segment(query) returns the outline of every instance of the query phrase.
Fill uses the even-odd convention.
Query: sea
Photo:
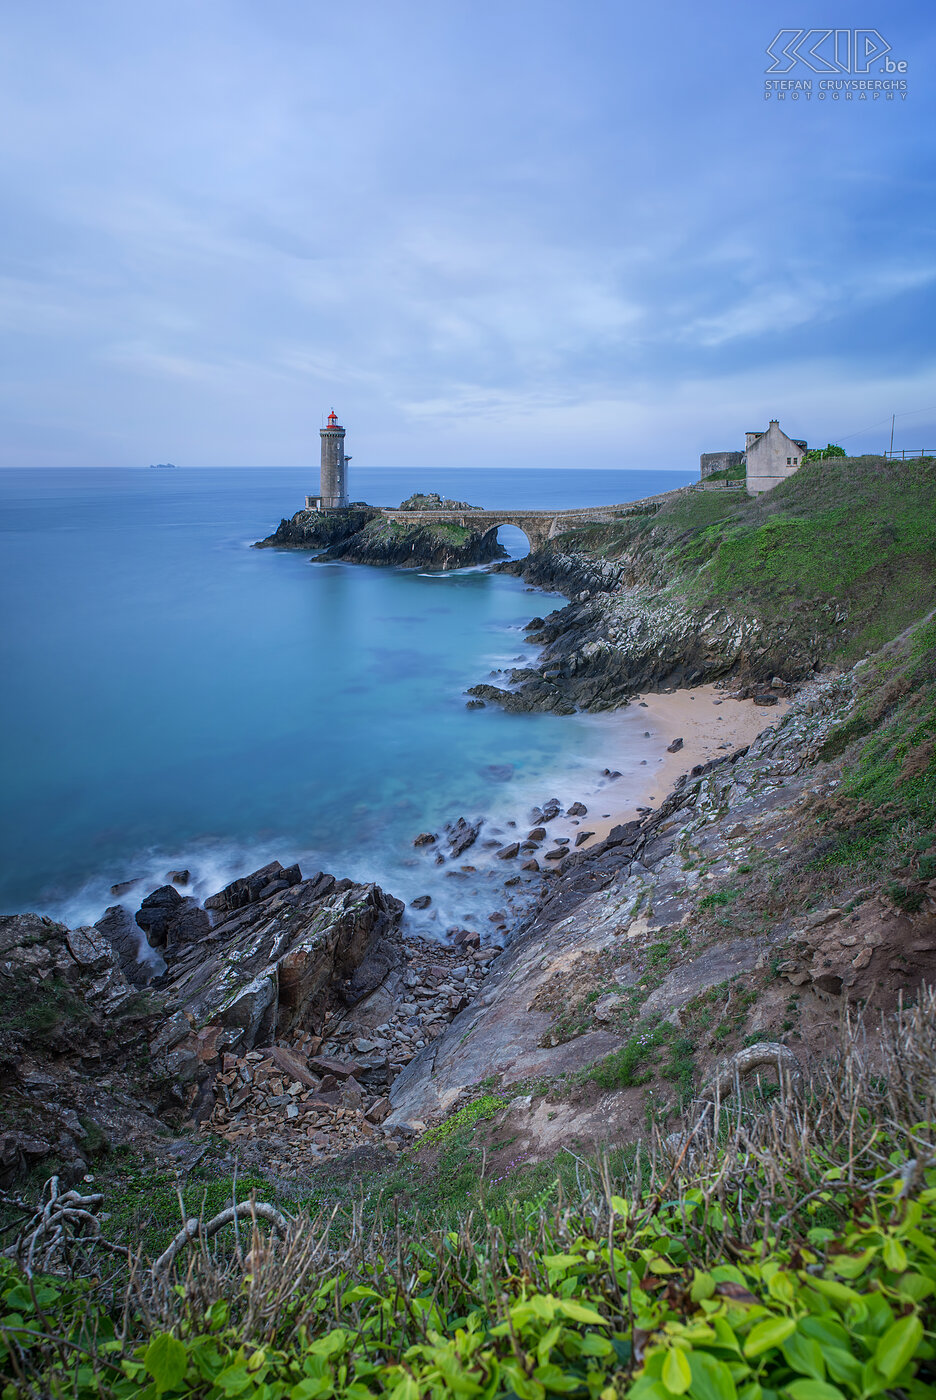
[[[644,713],[633,709],[610,715],[508,715],[495,706],[467,709],[465,688],[536,660],[524,626],[567,602],[484,567],[440,573],[317,562],[306,552],[251,548],[318,487],[313,468],[0,470],[0,587],[4,620],[0,639],[2,768],[0,912],[35,910],[75,925],[91,923],[117,901],[131,909],[173,869],[188,868],[198,898],[272,859],[379,884],[408,903],[429,894],[429,908],[406,911],[409,929],[436,938],[455,927],[482,927],[487,939],[533,896],[528,876],[507,891],[495,850],[527,827],[531,808],[551,797],[608,810],[607,769],[635,780]],[[630,501],[686,484],[694,475],[685,471],[372,468],[352,472],[351,496],[377,504],[395,505],[415,491],[430,491],[487,508],[570,508]],[[413,847],[415,837],[460,818],[485,820],[480,839],[459,865],[436,863],[437,846]],[[504,526],[499,538],[514,557],[528,550],[521,532]],[[111,885],[138,882],[118,900]]]

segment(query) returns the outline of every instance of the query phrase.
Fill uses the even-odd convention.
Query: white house
[[[757,495],[770,490],[797,470],[807,449],[806,441],[790,439],[780,428],[778,420],[771,420],[765,432],[747,432],[745,450],[747,491],[749,495]]]

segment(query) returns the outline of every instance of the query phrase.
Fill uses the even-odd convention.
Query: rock
[[[476,948],[480,946],[480,935],[474,931],[460,929],[454,934],[453,941],[456,947],[463,947]]]
[[[551,861],[560,860],[568,853],[564,846],[560,846],[545,853],[545,859]]]
[[[527,840],[533,842],[540,842],[545,839],[547,832],[545,826],[536,826],[528,832]]]
[[[595,834],[593,831],[586,831],[584,830],[577,833],[575,840],[575,847],[577,848],[581,846],[591,837]]]
[[[531,859],[523,864],[521,868],[523,871],[534,872],[538,872],[540,868],[538,861],[535,859]]]
[[[183,903],[183,898],[172,885],[163,885],[145,898],[135,916],[136,923],[146,934],[151,945],[158,947],[165,945],[169,925]]]
[[[616,1013],[624,1003],[621,994],[609,993],[599,998],[594,1004],[593,1013],[595,1020],[604,1023],[612,1021]]]
[[[184,899],[182,906],[169,922],[166,931],[166,947],[173,950],[197,942],[211,931],[210,919],[207,913],[192,897]]]
[[[450,841],[450,854],[455,859],[476,842],[482,823],[479,821],[473,824],[460,817],[453,823],[446,824],[445,829]]]
[[[218,1050],[250,1051],[256,1042],[270,1044],[341,1004],[352,1005],[370,993],[402,960],[398,931],[403,904],[374,885],[359,885],[318,874],[309,880],[286,885],[268,900],[251,903],[230,913],[212,928],[210,939],[181,948],[170,970],[169,993],[188,1018],[194,1035],[212,1025],[225,1032]]]
[[[426,894],[417,897],[410,902],[410,907],[417,910],[423,910],[429,907],[432,901],[430,895]]]
[[[435,843],[438,839],[436,834],[427,832],[419,834],[413,841],[413,846],[418,847]]]
[[[469,710],[475,710],[483,708],[486,708],[486,703],[484,700],[477,698],[472,698],[466,702],[465,708]]]
[[[515,842],[500,849],[496,852],[497,858],[501,860],[506,860],[515,858],[519,853],[519,843]]]
[[[320,1055],[309,1057],[308,1065],[310,1069],[324,1076],[332,1075],[336,1080],[342,1081],[356,1075],[358,1068],[355,1064]]]
[[[302,878],[298,864],[284,868],[279,861],[274,861],[249,875],[235,880],[218,893],[204,900],[205,908],[224,913],[233,912],[268,896],[274,884],[280,889],[298,884]]]
[[[128,892],[137,886],[142,882],[142,877],[135,877],[115,884],[110,887],[111,895],[118,897]]]
[[[381,1124],[390,1113],[391,1105],[389,1097],[383,1096],[375,1101],[365,1112],[365,1117],[367,1121],[375,1125]]]
[[[753,705],[765,707],[775,705],[779,703],[778,696],[770,692],[759,692],[754,695],[753,700]]]
[[[674,753],[679,752],[684,746],[684,740],[681,736],[672,741],[672,743],[667,746],[667,752]]]
[[[167,880],[171,883],[184,886],[188,884],[191,878],[189,869],[181,869],[179,870],[172,870],[167,873]]]
[[[567,810],[566,815],[570,817],[581,817],[587,815],[588,809],[583,803],[576,801]]]
[[[263,1057],[271,1060],[294,1080],[310,1089],[316,1090],[320,1089],[320,1078],[313,1074],[298,1053],[282,1046],[271,1046],[260,1051]]]
[[[354,1078],[348,1078],[343,1085],[341,1092],[341,1102],[344,1107],[359,1109],[363,1107],[364,1099],[364,1094],[361,1087]]]
[[[77,964],[92,973],[102,973],[117,963],[117,953],[104,933],[96,928],[80,928],[66,934],[66,943],[69,951]]]
[[[150,953],[150,946],[146,937],[122,905],[110,906],[93,928],[107,939],[117,958],[120,967],[127,980],[135,986],[146,986],[153,978],[157,970],[155,962],[151,958],[141,961],[139,952]]]
[[[9,1130],[0,1133],[0,1185],[7,1187],[34,1163],[40,1161],[52,1151],[51,1143],[42,1138],[23,1131]]]

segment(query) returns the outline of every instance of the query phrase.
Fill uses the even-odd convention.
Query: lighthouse
[[[333,408],[328,416],[326,426],[320,430],[321,445],[320,508],[324,510],[346,508],[348,504],[346,464],[350,459],[344,453],[345,428],[339,424]]]

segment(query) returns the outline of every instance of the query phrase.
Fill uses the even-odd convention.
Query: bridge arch
[[[528,554],[533,552],[536,547],[534,542],[535,530],[531,530],[529,522],[523,524],[506,518],[491,524],[485,531],[483,537],[486,541],[492,534],[498,537],[498,541],[507,551],[510,558],[521,558]],[[512,540],[509,535],[506,539],[499,537],[499,531],[504,527],[515,535],[521,536],[526,543],[526,552],[518,547],[520,541]]]

